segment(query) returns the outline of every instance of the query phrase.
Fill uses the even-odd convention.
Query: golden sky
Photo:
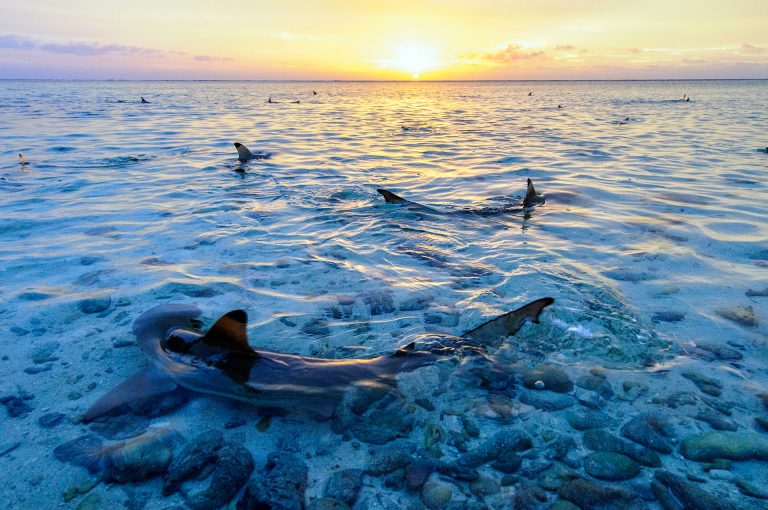
[[[374,2],[343,0],[274,0],[266,1],[220,0],[117,1],[107,0],[0,0],[0,78],[295,79],[517,79],[768,78],[768,21],[766,0],[605,0],[477,1],[439,0],[397,0]]]

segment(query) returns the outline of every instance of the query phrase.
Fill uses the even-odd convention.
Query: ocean
[[[130,508],[216,508],[220,501],[200,503],[200,484],[163,496],[167,464],[205,431],[216,431],[254,460],[250,481],[268,487],[272,467],[303,465],[307,473],[290,498],[323,509],[343,469],[360,474],[350,508],[508,507],[537,487],[541,494],[518,508],[547,508],[559,498],[590,509],[582,494],[614,487],[610,501],[662,508],[651,481],[678,496],[701,490],[743,508],[760,508],[761,500],[749,491],[768,486],[768,395],[768,317],[768,81],[382,82],[122,82],[0,80],[0,397],[8,412],[0,423],[0,501],[5,508],[99,508],[125,503]],[[459,335],[542,296],[555,298],[540,319],[477,357],[467,356],[399,375],[396,394],[355,412],[343,419],[322,420],[288,408],[272,415],[246,403],[194,394],[166,410],[84,424],[81,416],[99,397],[151,362],[138,346],[130,325],[141,313],[158,304],[183,303],[199,306],[205,328],[231,309],[247,311],[249,341],[255,349],[327,358],[363,358],[389,354],[426,334]],[[633,477],[615,474],[617,462],[585,437],[585,429],[599,430],[660,454],[662,467],[643,465]],[[134,451],[147,442],[168,454],[154,473],[114,475],[109,446]],[[499,468],[498,451],[479,464],[466,458],[511,430],[531,437],[517,470]],[[764,446],[763,454],[731,455],[728,467],[706,471],[691,443],[737,441]],[[74,461],[71,441],[85,436],[98,460]],[[522,209],[529,177],[545,203]],[[235,141],[270,157],[238,162]],[[636,429],[659,436],[670,448],[654,448],[632,433]],[[385,203],[377,188],[431,208]],[[387,451],[409,458],[378,470]],[[257,497],[248,484],[234,500]],[[420,484],[409,476],[420,467],[427,472]],[[568,383],[551,391],[548,377]]]

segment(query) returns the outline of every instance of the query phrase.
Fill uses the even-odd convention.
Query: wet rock
[[[424,485],[420,494],[422,503],[429,509],[440,509],[445,507],[451,500],[453,496],[453,492],[451,486],[445,483],[433,480],[429,480]]]
[[[307,505],[307,510],[350,510],[349,506],[343,502],[331,497],[325,497],[312,501],[308,507]]]
[[[700,401],[697,395],[691,392],[685,391],[681,392],[676,392],[666,396],[655,396],[651,399],[651,403],[663,405],[672,409],[676,409],[679,407],[689,405],[694,406]]]
[[[640,467],[631,459],[619,453],[607,452],[595,452],[588,455],[584,460],[584,469],[590,475],[601,480],[616,481],[626,480],[636,477],[640,472]]]
[[[755,289],[749,288],[745,293],[746,296],[751,297],[768,297],[768,287],[763,288],[765,289]]]
[[[91,493],[84,497],[80,502],[76,508],[76,510],[98,510],[103,508],[101,497],[96,493]]]
[[[668,454],[672,452],[672,448],[670,443],[665,436],[664,428],[665,422],[663,418],[653,415],[645,414],[634,417],[624,424],[621,429],[621,434],[625,437],[634,441],[640,444],[664,454]]]
[[[524,386],[529,389],[540,390],[547,390],[559,393],[567,393],[572,391],[574,384],[563,369],[554,365],[542,365],[534,369],[522,373],[522,381]]]
[[[638,381],[624,381],[622,384],[622,388],[623,394],[620,398],[624,400],[633,401],[640,397],[644,395],[648,392],[648,387],[645,383]]]
[[[316,318],[310,320],[302,326],[301,330],[305,334],[316,336],[326,336],[330,335],[330,329],[327,322],[324,318]]]
[[[735,484],[743,494],[755,498],[764,500],[768,499],[768,487],[762,485],[758,485],[749,481],[740,478],[735,481]]]
[[[95,472],[101,458],[104,443],[98,436],[89,433],[57,446],[54,450],[54,455],[59,461],[69,463],[87,468],[90,472]]]
[[[216,457],[213,461],[213,471],[210,476],[210,481],[207,487],[197,492],[187,492],[183,493],[184,500],[192,510],[204,510],[222,507],[232,500],[247,481],[254,468],[254,462],[251,453],[241,445],[235,442],[225,441],[216,452]]]
[[[507,474],[516,472],[520,467],[522,463],[522,457],[514,452],[506,451],[500,453],[496,460],[491,465],[492,468],[503,473]]]
[[[697,342],[697,347],[712,354],[718,359],[726,361],[734,361],[743,359],[743,354],[737,350],[727,345],[717,343],[701,342]]]
[[[361,295],[363,301],[368,307],[371,315],[380,315],[394,312],[395,308],[393,298],[393,293],[388,289],[375,289],[366,292]]]
[[[532,440],[526,433],[520,430],[510,429],[503,429],[471,451],[466,453],[459,458],[458,464],[473,468],[478,467],[486,463],[499,457],[502,452],[513,451],[524,451],[532,448]]]
[[[580,477],[578,472],[558,462],[554,464],[539,474],[538,485],[543,489],[549,491],[556,491],[563,486],[569,481]]]
[[[714,311],[722,317],[742,326],[749,327],[757,327],[758,323],[751,305],[741,305],[733,307],[724,307],[718,308]]]
[[[478,497],[483,497],[491,495],[498,494],[501,490],[499,483],[494,479],[488,476],[481,476],[480,478],[470,483],[470,491]]]
[[[580,508],[573,504],[567,501],[563,500],[559,500],[553,504],[548,510],[581,510]]]
[[[259,510],[263,509],[278,510],[300,510],[304,508],[304,495],[307,485],[308,467],[297,455],[283,452],[274,452],[269,454],[264,469],[256,474],[248,483],[244,494],[237,504],[237,510]]]
[[[416,448],[414,444],[406,441],[399,441],[379,449],[375,450],[365,473],[375,476],[381,476],[406,467],[412,460],[412,455]]]
[[[455,480],[468,481],[473,481],[479,478],[479,474],[476,469],[458,464],[454,462],[438,462],[436,467],[438,472]]]
[[[608,277],[617,280],[630,282],[634,283],[656,279],[655,276],[649,273],[641,272],[636,272],[623,268],[618,268],[613,270],[607,271],[604,274]]]
[[[196,476],[209,464],[215,461],[217,457],[216,453],[223,443],[223,433],[216,431],[210,430],[202,433],[192,439],[179,453],[173,460],[164,477],[163,494],[167,496],[178,491],[184,481]]]
[[[721,396],[723,387],[721,382],[716,379],[706,376],[697,372],[692,372],[688,371],[681,374],[681,375],[692,382],[704,393],[717,397]]]
[[[642,503],[638,495],[631,491],[623,488],[613,487],[597,484],[582,478],[578,478],[568,482],[558,491],[558,495],[563,499],[572,502],[583,510],[594,509],[630,509],[632,504]],[[643,505],[636,508],[645,508]]]
[[[581,412],[570,410],[565,413],[565,418],[573,428],[580,431],[598,428],[610,427],[614,425],[614,419],[602,412],[592,411]]]
[[[40,364],[57,361],[59,358],[53,355],[56,350],[60,347],[60,343],[56,341],[49,341],[35,347],[29,355],[34,364]]]
[[[659,470],[655,472],[655,482],[652,486],[653,492],[665,508],[681,508],[695,510],[708,510],[713,509],[736,510],[737,506],[722,498],[716,497],[683,478],[664,470]]]
[[[47,364],[49,365],[39,366],[33,366],[25,368],[24,372],[31,375],[41,374],[39,373],[50,371],[52,368],[52,364]]]
[[[661,467],[661,458],[653,451],[631,442],[619,438],[602,429],[593,429],[585,432],[583,437],[585,446],[590,449],[595,451],[612,452],[624,455],[641,464],[650,467]]]
[[[515,495],[514,510],[525,510],[539,508],[541,503],[545,502],[547,499],[547,494],[538,486],[527,480],[521,480],[518,485]]]
[[[427,308],[434,298],[429,294],[418,294],[405,299],[400,305],[400,311],[418,311]]]
[[[103,449],[101,466],[103,470],[105,481],[119,483],[128,483],[139,482],[164,472],[172,460],[172,451],[170,447],[170,430],[159,429],[152,429],[143,435],[109,445]]]
[[[687,437],[681,444],[680,451],[685,458],[696,461],[711,461],[717,458],[735,460],[768,460],[768,437],[759,433],[747,432],[714,432]]]
[[[652,317],[652,322],[679,322],[685,319],[685,313],[676,311],[657,311]]]
[[[324,495],[338,500],[351,507],[356,501],[362,485],[363,474],[361,470],[357,469],[343,469],[332,473],[328,480],[325,490]]]
[[[25,393],[18,395],[8,395],[0,398],[0,402],[5,406],[9,417],[16,418],[25,416],[34,409],[28,402],[33,397]]]
[[[353,419],[349,427],[350,433],[357,439],[366,443],[380,445],[385,444],[399,437],[407,436],[410,432],[413,426],[413,417],[404,413],[401,409],[390,407],[382,409],[376,409],[372,411],[366,416]]]
[[[405,484],[408,489],[414,491],[419,491],[436,468],[436,463],[427,459],[417,459],[408,465],[405,469]]]
[[[717,412],[711,409],[705,409],[695,416],[695,419],[709,424],[713,429],[721,431],[735,431],[739,428],[733,421],[729,420]]]
[[[610,383],[603,377],[601,377],[591,374],[580,377],[576,381],[576,385],[581,388],[591,391],[593,391],[600,395],[603,399],[610,400],[614,395],[614,391]]]
[[[546,391],[526,391],[520,393],[519,400],[523,403],[542,410],[551,411],[556,411],[568,408],[575,404],[575,400],[572,396]]]
[[[55,413],[48,413],[39,417],[38,420],[38,424],[43,428],[51,428],[56,426],[62,423],[65,417],[65,415],[61,413],[53,412]]]
[[[79,301],[77,306],[82,313],[87,314],[96,314],[104,312],[110,309],[112,302],[111,297],[104,297],[102,298],[92,298]]]

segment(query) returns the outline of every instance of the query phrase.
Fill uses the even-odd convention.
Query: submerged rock
[[[358,469],[343,469],[332,473],[328,480],[325,490],[324,495],[338,500],[351,507],[355,502],[362,486],[363,472]]]
[[[533,446],[531,438],[524,432],[520,430],[509,429],[505,429],[500,431],[474,449],[466,453],[458,459],[458,464],[474,468],[482,465],[490,461],[498,458],[502,452],[507,452],[524,451],[529,449]]]
[[[436,469],[436,463],[428,459],[417,459],[408,465],[405,469],[405,484],[407,489],[414,491],[420,490],[430,476]]]
[[[681,444],[680,451],[685,458],[696,461],[711,461],[717,458],[735,460],[768,460],[768,437],[762,434],[751,432],[713,432],[705,434],[687,437]]]
[[[27,403],[34,397],[26,392],[20,392],[20,395],[8,395],[0,398],[0,402],[5,406],[9,417],[14,418],[26,416],[30,412],[35,409]]]
[[[103,440],[94,434],[89,433],[57,446],[54,450],[54,455],[59,461],[69,463],[87,468],[90,472],[95,472],[100,461],[103,447]]]
[[[542,390],[547,390],[559,393],[567,393],[572,391],[574,384],[563,369],[554,365],[542,365],[534,369],[523,372],[522,377],[522,381],[524,386],[529,389]]]
[[[388,289],[376,289],[365,292],[361,296],[363,301],[369,308],[371,315],[380,315],[394,312],[395,310],[392,291]]]
[[[640,474],[640,467],[630,458],[618,453],[608,452],[595,452],[588,455],[584,460],[584,467],[586,472],[590,475],[601,480],[618,481],[631,479]]]
[[[432,510],[444,508],[451,500],[453,496],[453,491],[450,485],[438,481],[430,480],[424,484],[421,493],[421,501],[427,508]]]
[[[112,304],[112,297],[104,297],[102,298],[93,298],[82,300],[78,302],[78,307],[83,314],[96,314],[108,311]]]
[[[604,413],[596,411],[577,412],[569,410],[565,414],[565,418],[574,429],[581,431],[591,429],[608,427],[614,425],[614,419]]]
[[[671,444],[665,436],[666,434],[665,429],[666,420],[662,417],[650,414],[642,414],[631,419],[622,426],[621,431],[623,436],[640,444],[646,446],[664,454],[668,454],[672,452]]]
[[[723,387],[722,383],[716,379],[704,375],[697,372],[688,371],[681,374],[681,375],[692,382],[704,393],[717,397],[721,395]]]
[[[586,431],[583,437],[585,446],[592,450],[618,453],[626,456],[639,463],[649,467],[661,467],[661,458],[653,451],[631,442],[619,438],[611,434],[604,430],[595,429]]]
[[[695,510],[707,510],[711,509],[726,510],[735,510],[739,508],[724,498],[714,496],[680,476],[664,470],[658,470],[655,474],[655,481],[652,485],[653,493],[661,503],[663,508],[669,508],[673,509],[680,508]]]
[[[743,326],[750,327],[757,327],[758,323],[751,305],[741,305],[733,307],[724,307],[718,308],[714,311],[722,317]]]
[[[304,506],[304,494],[306,489],[308,469],[306,465],[298,456],[283,452],[274,452],[269,454],[265,467],[261,472],[257,472],[247,485],[244,495],[237,503],[236,510],[259,510],[263,509],[278,510],[302,510]]]
[[[548,411],[556,411],[568,408],[574,405],[576,401],[572,396],[548,391],[526,391],[520,393],[519,398],[521,402],[536,408]]]
[[[558,491],[558,495],[563,499],[571,502],[583,509],[614,509],[645,508],[645,507],[638,495],[632,491],[623,488],[601,485],[582,478],[577,478],[568,482]],[[631,504],[641,504],[632,508]]]
[[[413,453],[416,449],[415,444],[405,441],[398,441],[375,451],[365,472],[374,476],[381,476],[406,467],[413,459]]]

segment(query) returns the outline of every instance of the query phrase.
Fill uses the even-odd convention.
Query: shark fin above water
[[[519,331],[526,321],[530,321],[537,324],[539,323],[539,317],[543,309],[552,304],[555,300],[550,297],[545,297],[534,301],[483,324],[474,329],[463,334],[462,338],[490,343],[513,335]]]
[[[534,187],[532,180],[528,177],[527,184],[527,190],[526,195],[523,201],[523,207],[528,208],[533,206],[537,204],[541,204],[545,202],[544,198],[542,196],[538,195]]]
[[[387,203],[400,204],[409,202],[401,197],[387,190],[383,189],[377,189],[376,191],[382,195]]]
[[[98,399],[88,410],[83,418],[83,422],[87,423],[108,413],[118,407],[142,399],[158,395],[176,390],[177,384],[168,376],[154,365],[150,366],[134,375]]]
[[[247,315],[245,311],[241,310],[233,310],[219,318],[206,334],[202,337],[200,341],[208,346],[249,353],[255,355],[256,351],[252,348],[248,342],[247,335]]]
[[[397,350],[392,356],[397,357],[399,357],[404,356],[408,354],[408,352],[413,351],[415,350],[416,342],[410,342],[410,343]]]

